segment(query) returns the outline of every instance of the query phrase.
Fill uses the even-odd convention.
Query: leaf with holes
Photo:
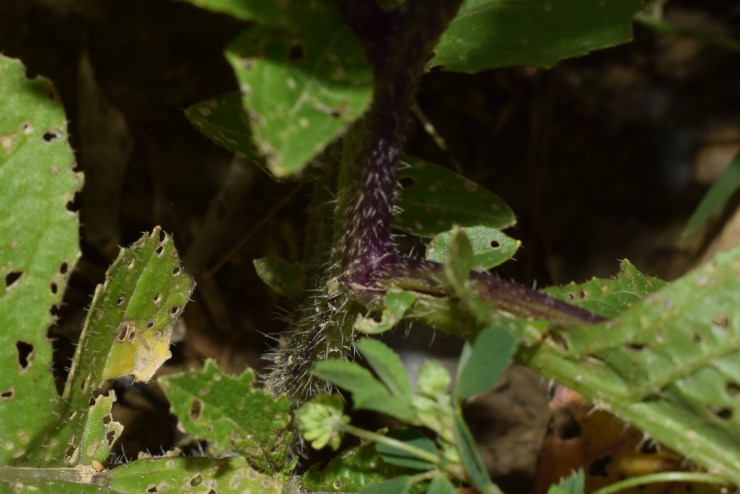
[[[291,7],[270,9],[253,16],[260,24],[243,32],[228,48],[227,57],[236,74],[256,146],[272,173],[279,177],[298,173],[331,142],[342,134],[351,123],[361,116],[369,105],[372,93],[372,73],[365,59],[361,45],[344,21],[334,2],[316,0],[311,2],[292,2]],[[265,2],[248,2],[247,5],[259,5]]]
[[[548,287],[542,291],[554,297],[608,318],[615,317],[624,310],[634,305],[651,293],[664,287],[666,283],[654,277],[644,275],[632,264],[627,260],[623,260],[620,264],[620,272],[613,279],[600,279],[594,278],[584,283],[578,284],[572,282],[561,287]]]
[[[230,376],[219,369],[213,361],[208,360],[200,371],[192,371],[184,374],[164,376],[158,380],[184,430],[198,437],[208,440],[214,453],[219,454],[235,452],[245,456],[251,465],[265,472],[276,473],[291,470],[293,465],[286,461],[287,452],[292,440],[290,425],[290,400],[286,397],[274,397],[270,394],[254,387],[254,373],[249,369],[237,377]]]
[[[124,494],[138,494],[144,492],[182,492],[208,494],[217,492],[227,493],[279,494],[285,491],[283,485],[273,477],[260,473],[250,466],[244,458],[236,457],[219,459],[191,457],[162,457],[135,460],[99,475],[98,479],[108,481],[109,492]]]
[[[48,443],[39,445],[33,455],[34,461],[40,459],[48,465],[74,465],[85,459],[88,449],[96,447],[97,442],[106,441],[111,445],[117,434],[115,425],[106,424],[104,438],[93,432],[101,428],[96,420],[106,421],[106,412],[89,405],[90,397],[106,380],[130,374],[137,381],[148,381],[170,355],[169,347],[171,332],[194,288],[194,281],[182,269],[171,237],[156,227],[151,235],[146,234],[130,247],[122,250],[107,272],[105,282],[97,287],[77,348],[62,398],[59,423]],[[101,451],[97,450],[95,460],[100,461]]]
[[[518,240],[514,240],[496,229],[482,226],[463,228],[470,242],[473,253],[472,270],[487,270],[499,265],[512,258],[522,243]],[[426,254],[426,259],[443,262],[452,239],[453,231],[447,231],[434,236],[427,249]]]
[[[666,445],[731,482],[740,483],[740,414],[737,403],[740,386],[740,307],[737,296],[740,277],[740,247],[716,256],[713,261],[647,297],[612,320],[596,325],[558,331],[550,344],[521,351],[520,358],[542,373],[572,388]]]
[[[466,0],[434,50],[434,57],[427,62],[427,67],[462,72],[474,72],[497,67],[516,66],[550,67],[561,59],[584,55],[592,51],[628,42],[632,39],[632,19],[642,8],[641,0],[532,0],[505,2],[497,0]]]
[[[399,180],[402,187],[399,197],[399,212],[393,218],[393,227],[416,235],[430,237],[450,230],[455,226],[469,227],[482,226],[502,230],[515,224],[514,214],[508,206],[496,195],[462,176],[457,174],[446,168],[420,159],[406,156],[404,160],[404,167],[399,172]]]
[[[6,464],[23,456],[53,420],[51,412],[60,404],[53,377],[49,370],[52,364],[52,348],[46,332],[53,323],[70,275],[79,257],[78,238],[79,220],[73,206],[74,195],[82,186],[82,176],[74,171],[75,160],[67,138],[67,124],[63,107],[51,82],[41,77],[27,79],[21,62],[0,55],[0,135],[0,370],[0,452],[0,464]]]

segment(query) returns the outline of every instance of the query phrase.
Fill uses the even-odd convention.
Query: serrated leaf
[[[406,476],[401,476],[367,486],[362,492],[364,494],[405,494],[408,492],[412,485],[410,477]]]
[[[496,195],[475,183],[441,166],[414,157],[406,156],[403,161],[406,166],[399,171],[399,178],[402,188],[398,200],[399,212],[393,218],[394,228],[421,236],[430,237],[450,230],[455,226],[469,227],[484,226],[501,230],[516,224],[514,214],[508,206]]]
[[[716,211],[740,188],[740,152],[735,155],[730,164],[722,174],[713,184],[703,197],[700,203],[690,217],[682,234],[687,235],[693,232],[707,221],[712,215]]]
[[[457,398],[463,400],[486,392],[494,386],[509,365],[517,346],[517,341],[508,330],[497,327],[489,327],[482,330],[478,335],[473,344],[466,343],[466,349],[461,357],[455,392]]]
[[[38,446],[33,455],[34,460],[42,459],[50,465],[74,465],[85,458],[85,452],[94,443],[107,440],[90,434],[89,427],[96,427],[89,422],[95,415],[89,404],[90,397],[106,380],[130,374],[138,381],[147,381],[170,355],[169,346],[172,329],[187,303],[195,285],[193,280],[182,269],[171,237],[156,227],[151,234],[146,234],[127,249],[122,249],[118,257],[107,271],[105,283],[97,287],[77,348],[62,398],[63,404],[58,411],[59,423],[49,442]],[[82,442],[85,437],[89,444]]]
[[[435,465],[408,452],[404,451],[383,443],[376,443],[376,450],[378,454],[384,462],[407,468],[423,470],[434,469]],[[422,450],[434,455],[438,455],[437,450],[434,442],[423,434],[417,429],[398,429],[390,432],[387,436],[400,441],[408,445]]]
[[[372,74],[361,45],[343,19],[334,2],[327,0],[314,0],[310,2],[292,2],[259,19],[261,24],[245,31],[229,46],[226,56],[235,71],[257,149],[266,160],[269,168],[276,176],[281,177],[298,173],[331,142],[343,133],[349,125],[363,114],[370,102],[372,94]]]
[[[740,306],[738,302],[738,288],[740,280],[740,248],[718,255],[712,262],[654,293],[625,311],[616,319],[594,326],[558,331],[556,340],[564,342],[564,347],[543,347],[529,355],[525,351],[523,359],[544,374],[563,383],[644,431],[652,437],[731,482],[740,483],[740,416],[737,412],[737,391],[740,380]]]
[[[613,279],[600,279],[594,278],[584,283],[578,284],[572,282],[566,285],[557,287],[549,287],[541,291],[551,295],[556,298],[585,309],[608,318],[616,317],[624,310],[632,306],[653,292],[664,287],[666,283],[654,277],[644,275],[632,264],[627,260],[623,260],[620,264],[620,271]]]
[[[364,338],[357,342],[356,347],[361,354],[393,395],[402,400],[410,400],[412,395],[412,391],[408,373],[399,356],[391,349],[386,345],[378,340],[368,338]]]
[[[513,257],[521,244],[520,240],[514,240],[496,229],[483,226],[462,228],[470,242],[473,254],[472,265],[472,270],[488,270],[505,262]],[[426,259],[440,262],[444,261],[452,239],[453,230],[436,235],[431,241],[426,252]]]
[[[486,469],[477,451],[476,446],[471,433],[460,414],[456,413],[453,417],[454,421],[454,430],[455,444],[460,454],[460,459],[463,466],[468,475],[471,484],[482,493],[500,493],[500,491],[494,486],[489,477]]]
[[[475,72],[496,67],[517,66],[550,67],[561,59],[584,55],[594,50],[605,48],[630,41],[632,37],[632,19],[643,8],[640,0],[528,0],[524,1],[466,0],[434,49],[434,57],[427,62],[427,67],[462,72]]]
[[[215,455],[233,452],[241,454],[255,467],[265,472],[280,473],[287,464],[287,452],[292,440],[290,428],[290,401],[286,396],[276,397],[254,386],[254,372],[247,370],[237,377],[231,376],[220,370],[212,360],[207,360],[201,370],[188,372],[183,374],[163,376],[158,380],[184,430],[200,438],[207,439]]]
[[[245,458],[235,457],[220,459],[189,457],[162,457],[136,460],[115,468],[105,475],[110,478],[109,487],[111,493],[130,494],[146,492],[199,493],[205,494],[217,492],[227,493],[279,494],[284,491],[283,485],[275,478],[258,472],[249,465]]]
[[[249,158],[253,161],[258,160],[258,154],[251,133],[246,112],[242,105],[241,93],[235,91],[196,103],[185,110],[185,115],[192,125],[204,135],[220,146],[232,152],[241,159]]]
[[[552,485],[548,490],[548,494],[584,494],[585,490],[585,478],[583,470],[579,470],[566,478],[562,479],[557,485]]]
[[[328,360],[316,363],[313,371],[314,375],[324,379],[352,393],[353,400],[355,408],[371,410],[386,414],[397,418],[403,421],[413,421],[413,413],[406,400],[402,400],[392,395],[386,387],[371,374],[368,370],[353,362],[337,360]]]
[[[0,445],[0,465],[18,461],[54,421],[52,411],[59,406],[59,398],[50,368],[52,364],[52,348],[45,332],[56,321],[51,307],[59,307],[70,275],[79,259],[78,237],[79,221],[71,206],[75,194],[82,186],[82,175],[73,171],[76,163],[67,138],[67,121],[57,93],[50,81],[41,77],[27,79],[22,62],[0,55],[0,184],[0,369]]]
[[[360,492],[366,486],[377,483],[385,479],[392,478],[408,470],[383,462],[379,462],[374,443],[370,443],[357,447],[348,449],[331,459],[325,467],[315,464],[308,469],[302,479],[303,486],[312,491],[335,492]]]
[[[372,318],[358,315],[353,329],[366,334],[376,335],[392,329],[397,324],[398,324],[417,299],[417,295],[413,292],[393,290],[388,291],[384,299],[385,308],[382,312],[379,323]]]
[[[299,297],[303,291],[303,274],[299,265],[294,263],[291,263],[277,256],[270,256],[253,260],[253,264],[258,275],[262,281],[277,293],[287,298],[292,299]]]

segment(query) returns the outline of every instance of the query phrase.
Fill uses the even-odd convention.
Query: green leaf
[[[278,473],[288,464],[286,457],[292,438],[289,426],[291,402],[287,397],[276,397],[254,386],[254,372],[247,370],[237,377],[231,376],[220,370],[212,360],[207,360],[203,369],[182,374],[163,376],[158,381],[171,404],[172,410],[178,417],[183,429],[199,438],[208,439],[212,453],[219,454],[235,452],[246,457],[250,464],[264,472]]]
[[[229,46],[226,56],[235,71],[257,149],[265,159],[270,170],[279,177],[298,173],[331,142],[344,133],[350,124],[361,116],[369,105],[372,94],[372,74],[361,45],[345,22],[334,2],[327,0],[315,0],[310,2],[292,2],[287,6],[259,16],[260,24],[245,31]],[[248,4],[255,6],[265,2],[255,1]]]
[[[406,476],[395,477],[366,487],[362,492],[364,494],[406,494],[412,486],[410,477]]]
[[[335,492],[359,492],[369,485],[400,475],[407,470],[384,462],[379,462],[374,443],[369,443],[364,445],[348,449],[331,459],[325,467],[317,464],[311,466],[302,478],[302,485],[310,491]]]
[[[399,466],[413,469],[428,470],[434,468],[435,465],[425,460],[420,459],[416,456],[383,443],[376,443],[376,450],[384,462]],[[391,437],[411,446],[435,455],[438,453],[434,442],[423,434],[417,429],[408,429],[402,429],[394,430],[387,435]]]
[[[386,414],[397,418],[403,421],[413,421],[414,415],[407,401],[392,395],[386,387],[371,374],[368,370],[353,362],[338,360],[329,360],[319,362],[315,365],[313,374],[349,391],[352,395],[355,408],[371,410]]]
[[[520,240],[514,240],[496,229],[483,226],[463,228],[470,242],[473,253],[472,270],[487,270],[499,265],[513,257],[521,244]],[[426,252],[427,259],[443,263],[452,240],[453,230],[436,235],[432,240]]]
[[[185,109],[185,115],[192,125],[204,135],[220,146],[234,153],[238,158],[245,159],[258,160],[258,154],[252,137],[247,114],[242,105],[241,94],[236,91],[199,102]]]
[[[547,494],[584,494],[585,490],[585,476],[583,470],[579,469],[577,472],[573,472],[570,476],[561,480],[557,485],[550,486]]]
[[[472,262],[473,254],[469,239],[462,229],[457,228],[452,231],[452,237],[446,255],[444,265],[444,273],[448,283],[458,297],[467,297],[467,283],[472,266]]]
[[[740,483],[740,416],[737,410],[737,391],[740,380],[740,306],[737,301],[740,276],[740,247],[716,256],[713,261],[647,297],[612,320],[596,325],[557,331],[551,344],[521,352],[522,359],[538,371],[570,387],[661,442],[731,482]]]
[[[373,335],[382,333],[391,329],[398,324],[417,299],[417,293],[390,289],[387,293],[384,299],[385,308],[381,315],[381,322],[376,322],[373,318],[358,315],[354,327],[354,329],[363,333]]]
[[[454,494],[457,492],[457,488],[444,476],[437,476],[431,481],[427,490],[427,494]]]
[[[502,199],[486,189],[446,168],[414,157],[406,156],[403,163],[407,166],[399,171],[399,180],[403,188],[398,198],[399,213],[394,216],[393,221],[394,228],[421,236],[430,237],[450,230],[455,226],[469,227],[482,226],[502,230],[515,224],[514,214]]]
[[[269,256],[264,258],[254,259],[253,263],[257,273],[264,283],[280,295],[290,299],[298,298],[303,292],[303,274],[299,265],[294,263],[291,263],[277,256]]]
[[[427,68],[443,68],[448,71],[475,72],[492,68],[514,66],[550,67],[561,59],[584,55],[594,50],[605,48],[630,41],[632,37],[632,19],[643,7],[641,0],[536,0],[514,1],[486,0],[466,0],[434,49],[435,56],[427,63]]]
[[[400,358],[395,352],[386,345],[378,340],[368,338],[364,338],[357,342],[356,347],[391,393],[402,400],[410,400],[412,395],[412,391],[410,382],[407,371]]]
[[[53,465],[73,465],[90,458],[89,451],[98,450],[93,459],[99,460],[108,456],[98,449],[98,442],[106,442],[108,449],[120,432],[112,423],[103,427],[104,437],[91,431],[102,431],[97,421],[110,422],[110,401],[105,409],[98,399],[91,408],[89,402],[93,392],[109,379],[133,374],[135,381],[148,381],[170,355],[169,346],[172,329],[188,301],[195,285],[194,280],[183,271],[171,237],[156,227],[151,235],[146,234],[127,249],[121,249],[119,256],[107,271],[105,283],[97,287],[80,338],[62,398],[64,402],[57,413],[59,417],[57,429],[45,443],[37,445],[32,458]]]
[[[627,260],[623,260],[620,264],[620,272],[613,279],[600,279],[594,278],[584,283],[578,284],[572,282],[566,285],[558,287],[549,287],[541,291],[551,295],[556,298],[585,309],[608,318],[616,317],[623,311],[637,303],[651,293],[664,287],[666,283],[654,277],[644,275],[632,264]]]
[[[517,341],[508,330],[497,327],[490,327],[481,331],[472,345],[467,343],[460,361],[457,381],[455,389],[455,396],[459,399],[466,399],[484,393],[493,387],[507,368],[517,347]]]
[[[207,494],[215,492],[224,493],[241,493],[250,492],[254,494],[280,494],[285,490],[283,485],[275,478],[261,473],[253,469],[244,458],[238,457],[219,459],[188,457],[161,457],[136,460],[115,468],[106,474],[110,479],[108,492],[115,494],[139,494],[145,492],[182,492]]]
[[[454,416],[454,429],[455,443],[460,454],[460,460],[467,473],[472,485],[482,493],[497,493],[501,492],[492,484],[486,469],[477,451],[475,443],[470,432],[461,415],[457,412]]]
[[[21,458],[54,420],[52,411],[59,406],[59,398],[50,368],[52,364],[52,346],[45,333],[56,318],[51,311],[60,305],[69,277],[79,259],[78,236],[79,223],[77,213],[72,210],[73,195],[82,187],[82,175],[74,172],[75,160],[67,138],[67,121],[57,93],[50,81],[41,77],[27,79],[22,62],[0,55],[0,184],[0,323],[0,445],[0,464],[8,464]]]
[[[700,203],[692,214],[682,234],[687,235],[693,232],[707,221],[715,211],[717,211],[740,187],[740,151],[733,158],[730,164],[703,197]]]

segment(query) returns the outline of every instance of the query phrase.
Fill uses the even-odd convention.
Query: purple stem
[[[375,83],[374,99],[365,121],[369,138],[361,157],[362,172],[353,195],[354,199],[347,215],[342,258],[343,280],[363,302],[369,302],[392,286],[421,291],[442,296],[451,294],[440,263],[409,258],[398,254],[391,232],[391,222],[397,190],[397,177],[406,126],[423,68],[441,34],[457,12],[462,0],[407,0],[403,7],[391,12],[382,11],[375,0],[340,0],[340,5],[348,22],[365,46],[367,56],[374,69]],[[491,273],[475,273],[470,274],[470,288],[477,297],[500,309],[522,316],[544,319],[561,326],[586,324],[601,321],[601,317],[515,283],[502,280]]]

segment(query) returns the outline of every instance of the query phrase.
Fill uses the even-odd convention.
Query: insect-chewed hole
[[[590,463],[588,467],[588,474],[592,476],[601,476],[605,478],[609,476],[607,470],[608,465],[612,462],[612,456],[607,454],[607,455],[597,458]]]
[[[154,304],[157,304],[161,302],[162,298],[162,297],[161,293],[157,293],[152,300]]]
[[[194,399],[191,403],[191,405],[189,411],[189,415],[191,419],[195,420],[199,418],[202,410],[202,404],[200,400]]]
[[[6,274],[5,279],[5,284],[6,288],[8,288],[15,283],[23,276],[23,272],[21,271],[13,271]]]
[[[80,198],[80,194],[79,192],[74,194],[73,199],[67,202],[65,206],[68,211],[75,213],[79,211]]]
[[[740,384],[730,381],[728,382],[727,382],[725,386],[725,390],[728,395],[733,398],[738,396],[739,394],[740,396]]]
[[[703,343],[703,339],[700,333],[694,333],[692,336],[692,342],[697,345]]]
[[[18,362],[20,366],[22,371],[24,371],[30,366],[33,355],[34,348],[32,344],[20,340],[16,342],[16,348],[18,355]]]
[[[712,324],[722,330],[727,330],[729,326],[728,316],[726,315],[719,315],[712,318]]]
[[[128,335],[128,341],[131,342],[135,341],[136,337],[136,333],[135,329],[134,329],[130,331]]]
[[[167,239],[167,235],[166,234],[163,230],[159,230],[158,236],[161,243],[166,241],[165,240]]]
[[[177,306],[173,306],[170,310],[169,315],[170,313],[170,317],[172,317],[176,316],[179,310],[179,307]]]
[[[720,408],[712,408],[710,409],[713,414],[720,419],[725,420],[731,420],[734,414],[734,410],[730,407],[724,407]]]
[[[80,385],[80,389],[83,391],[85,391],[87,387],[88,379],[87,377],[84,377],[81,382]]]
[[[161,256],[164,250],[164,246],[160,244],[155,251],[155,255],[158,257]]]
[[[9,400],[13,398],[15,394],[15,388],[10,388],[3,391],[0,391],[0,399]]]
[[[77,411],[73,411],[69,413],[68,417],[68,421],[69,421],[73,420],[76,415],[77,415]]]
[[[58,290],[58,286],[57,283],[53,282],[51,282],[50,286],[50,290],[52,294],[57,294]]]
[[[492,240],[489,245],[493,249],[497,249],[501,246],[500,242],[496,240]]]
[[[583,299],[587,298],[589,294],[588,293],[586,290],[581,290],[579,293],[581,299]]]
[[[68,272],[69,266],[67,262],[63,262],[60,266],[59,271],[60,274],[65,274]]]
[[[154,322],[151,322],[151,321],[147,323],[146,328],[148,329],[152,329],[154,326]]]
[[[48,131],[43,134],[43,140],[46,142],[50,142],[60,138],[61,136],[58,132],[52,131]]]
[[[146,492],[150,493],[154,493],[158,492],[158,488],[155,486],[150,486],[147,490]]]
[[[75,446],[71,445],[72,446],[69,446],[65,452],[65,457],[69,460],[71,460],[74,456],[77,449]]]
[[[110,414],[106,414],[103,418],[102,421],[104,425],[108,425],[112,420],[112,416]]]
[[[128,334],[129,326],[125,323],[120,326],[118,331],[116,335],[116,339],[119,341],[123,341],[127,338]]]
[[[109,446],[112,445],[116,438],[116,434],[115,431],[111,430],[106,435],[106,439],[107,441]]]
[[[116,302],[116,306],[122,306],[125,302],[125,297],[123,296],[119,296]]]
[[[175,267],[172,271],[172,275],[174,276],[178,276],[181,272],[181,269],[179,267]]]
[[[649,345],[642,343],[628,343],[630,344],[625,344],[625,348],[629,350],[639,352],[643,350],[649,346]]]
[[[400,179],[399,182],[401,186],[401,187],[405,189],[410,187],[415,184],[415,180],[413,177],[405,176]]]

